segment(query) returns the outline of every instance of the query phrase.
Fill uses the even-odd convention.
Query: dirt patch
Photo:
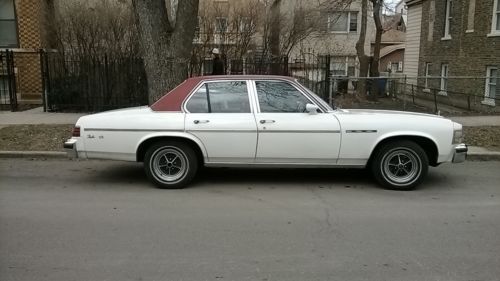
[[[500,151],[500,126],[484,126],[482,127],[464,127],[465,143],[469,145],[476,146],[484,147],[488,149],[493,150]]]
[[[63,151],[63,144],[67,139],[71,137],[71,132],[74,125],[12,125],[0,128],[0,150],[7,151]]]
[[[71,137],[71,132],[74,125],[10,125],[0,129],[0,150],[7,151],[63,151],[63,144],[67,139]],[[484,147],[493,150],[500,151],[500,126],[486,126],[482,127],[464,127],[465,143],[469,145]]]

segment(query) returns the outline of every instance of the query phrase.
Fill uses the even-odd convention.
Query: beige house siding
[[[405,49],[404,68],[404,72],[408,77],[408,83],[417,85],[418,68],[419,64],[420,45],[421,31],[422,9],[422,4],[418,4],[408,7],[408,21],[406,37]]]

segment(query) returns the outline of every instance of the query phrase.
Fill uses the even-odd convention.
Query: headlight
[[[455,144],[462,143],[463,139],[463,131],[461,130],[455,130],[453,135],[453,139],[452,144]]]

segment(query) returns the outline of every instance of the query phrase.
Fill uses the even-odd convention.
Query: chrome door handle
[[[194,120],[194,122],[193,120],[194,124],[207,123],[209,123],[209,120]]]
[[[275,123],[275,120],[260,120],[259,122],[262,124],[267,123]]]

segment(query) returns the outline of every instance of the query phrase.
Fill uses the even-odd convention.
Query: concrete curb
[[[29,158],[50,159],[69,159],[69,158],[66,152],[52,151],[0,151],[0,158]]]
[[[467,161],[500,161],[500,153],[490,152],[492,153],[471,153],[467,155]]]
[[[500,152],[498,151],[492,151],[482,147],[470,146],[469,145],[469,150],[467,154],[467,160],[476,161],[500,161]]]

